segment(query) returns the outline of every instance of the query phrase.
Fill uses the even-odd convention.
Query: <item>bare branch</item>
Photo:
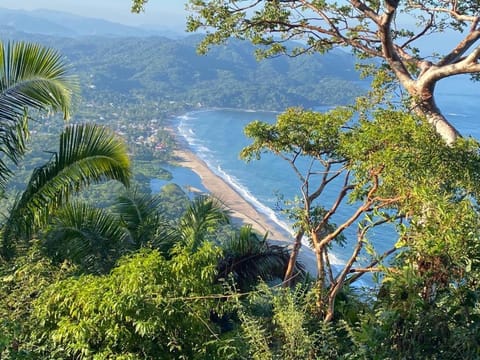
[[[439,61],[436,65],[441,66],[452,64],[458,61],[480,38],[480,30],[476,30],[468,33],[468,35],[448,54]]]
[[[334,283],[334,279],[333,272],[330,261],[328,247],[325,247],[324,250],[326,264],[327,268],[327,271],[329,278],[330,285]]]
[[[380,272],[384,270],[380,268],[370,267],[366,267],[368,268],[354,268],[350,269],[350,273],[360,273],[362,274],[376,272]]]
[[[372,268],[389,256],[399,249],[395,247],[394,247],[385,252],[378,258],[373,261],[368,265],[366,266],[367,270],[368,268]],[[353,276],[346,280],[346,284],[350,284],[358,280],[365,272],[355,271],[357,274]]]
[[[415,35],[409,38],[407,41],[397,48],[398,51],[402,51],[409,45],[413,42],[424,36],[433,26],[434,24],[434,18],[433,14],[430,14],[430,18],[428,22],[425,25],[422,30]],[[406,56],[407,54],[406,52],[402,52],[402,56]],[[407,56],[410,57],[412,56]]]
[[[376,23],[379,26],[381,22],[381,18],[376,11],[374,11],[371,7],[367,6],[364,2],[356,0],[352,0],[348,2],[356,9]]]
[[[321,222],[315,227],[314,231],[317,232],[321,229],[326,225],[330,218],[336,211],[343,200],[349,191],[354,189],[354,185],[348,185],[350,172],[348,171],[347,171],[343,187],[338,196],[335,202],[329,210],[324,216]]]

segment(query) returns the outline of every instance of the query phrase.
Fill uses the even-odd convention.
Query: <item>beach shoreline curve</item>
[[[239,225],[251,225],[254,230],[262,236],[268,233],[267,237],[269,241],[277,244],[286,245],[291,248],[293,244],[293,236],[257,209],[240,194],[236,190],[233,186],[217,174],[196,154],[191,150],[189,145],[182,135],[172,126],[170,130],[175,141],[175,147],[173,153],[176,165],[190,169],[199,176],[202,183],[209,193],[220,200],[229,211],[233,222]],[[315,257],[313,250],[303,245],[300,253],[299,260],[310,274],[316,274]]]

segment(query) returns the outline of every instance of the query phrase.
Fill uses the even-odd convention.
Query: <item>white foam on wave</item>
[[[182,136],[189,146],[192,151],[194,152],[204,161],[204,157],[209,155],[211,152],[211,150],[200,143],[195,137],[195,132],[191,129],[187,127],[180,127],[180,125],[177,129],[178,133]]]
[[[255,209],[268,218],[268,220],[273,222],[291,236],[294,237],[294,233],[291,226],[286,222],[279,218],[274,210],[264,204],[257,198],[243,185],[237,179],[226,172],[219,165],[214,169],[209,162],[202,159],[214,173],[225,181],[236,191],[240,194],[242,198],[252,205]],[[332,265],[342,265],[345,263],[338,258],[334,254],[330,253],[330,261]],[[308,240],[305,236],[302,240],[302,245],[311,248]]]
[[[463,117],[465,118],[470,116],[466,114],[457,113],[453,113],[451,112],[446,115],[457,117]]]
[[[268,219],[276,224],[290,235],[293,235],[291,228],[288,224],[278,218],[277,214],[269,207],[260,202],[245,186],[241,184],[239,180],[235,178],[223,170],[219,164],[216,169],[212,169],[216,175],[221,177],[224,180],[248,202],[257,210],[268,218]]]
[[[190,132],[190,130],[188,127],[184,126],[183,127],[182,124],[177,127],[178,134],[179,133],[189,145],[193,145],[197,142],[195,138],[194,137],[195,133],[194,132]]]
[[[261,202],[261,201],[252,194],[246,186],[242,185],[240,181],[222,169],[220,165],[215,165],[211,158],[213,152],[208,148],[202,144],[198,138],[196,138],[196,132],[185,122],[196,118],[186,115],[178,118],[180,122],[177,128],[178,132],[186,141],[190,147],[196,154],[207,166],[213,173],[221,178],[225,181],[259,212],[265,216],[293,238],[295,236],[291,226],[286,222],[280,219],[275,211]],[[345,264],[330,252],[330,260],[333,265]],[[303,245],[310,248],[310,244],[305,236],[302,240]]]
[[[176,117],[178,118],[176,119],[183,120],[191,120],[195,118],[191,116],[190,117],[191,113],[186,113],[188,114],[184,114]]]

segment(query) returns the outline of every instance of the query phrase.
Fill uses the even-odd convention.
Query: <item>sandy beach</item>
[[[270,239],[284,241],[291,241],[291,236],[284,230],[261,214],[236,191],[226,182],[220,177],[213,173],[203,161],[192,152],[187,149],[178,148],[175,152],[175,156],[178,160],[178,165],[190,168],[193,171],[201,178],[202,183],[208,191],[216,197],[230,210],[232,219],[238,223],[251,224],[253,228],[262,235],[268,232]]]
[[[263,235],[268,232],[268,239],[283,242],[292,243],[293,237],[282,228],[257,210],[223,179],[210,170],[206,163],[193,153],[176,133],[177,147],[173,154],[177,160],[178,165],[189,168],[197,174],[201,179],[203,185],[208,191],[222,201],[225,206],[230,210],[232,219],[238,223],[251,224],[254,230]],[[300,252],[299,260],[312,275],[316,274],[315,257],[313,251],[305,246],[303,246]]]

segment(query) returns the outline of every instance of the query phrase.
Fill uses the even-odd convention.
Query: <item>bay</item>
[[[178,133],[184,137],[191,149],[208,165],[210,169],[225,180],[248,201],[266,216],[280,225],[288,233],[292,232],[291,224],[280,210],[282,203],[279,196],[290,199],[299,194],[300,183],[286,162],[270,154],[264,154],[259,161],[255,160],[248,163],[240,159],[239,155],[242,148],[250,144],[250,140],[243,134],[244,127],[253,120],[274,122],[278,114],[273,112],[223,109],[216,109],[188,113],[178,118]],[[439,84],[436,92],[439,106],[449,119],[460,131],[465,136],[472,136],[480,140],[480,122],[477,118],[480,113],[479,84],[471,82],[465,77],[444,80]],[[378,252],[380,253],[388,249],[395,242],[393,230],[386,227],[375,231],[372,235]],[[352,227],[345,234],[348,240],[346,248],[339,247],[333,248],[337,263],[343,263],[350,253],[348,243],[354,241],[355,231]],[[339,222],[348,216],[349,210],[346,206],[340,210],[333,221]],[[327,205],[333,201],[337,192],[333,191],[323,196],[322,203]],[[198,177],[191,173],[191,177],[186,176],[187,180],[198,184]],[[317,110],[324,111],[329,109],[320,106]],[[177,181],[175,171],[173,182]],[[181,176],[185,180],[185,172]]]

